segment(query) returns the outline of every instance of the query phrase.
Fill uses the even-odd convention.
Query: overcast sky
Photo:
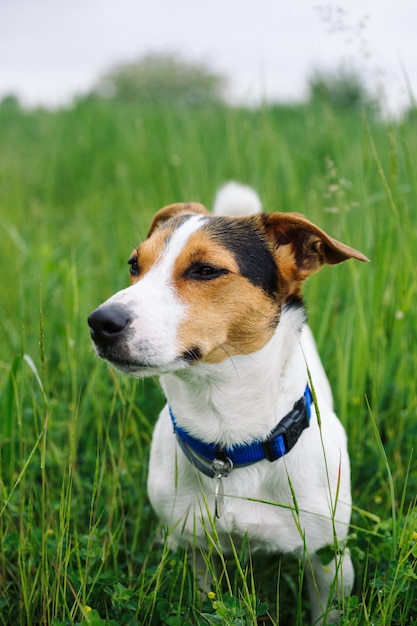
[[[306,92],[307,80],[313,70],[338,68],[342,63],[361,69],[371,87],[384,90],[390,109],[396,109],[400,103],[409,103],[407,79],[417,95],[417,0],[342,0],[335,2],[300,0],[157,0],[0,0],[0,97],[15,92],[26,105],[43,104],[53,106],[69,102],[74,95],[88,91],[100,75],[117,62],[132,60],[151,51],[176,52],[191,60],[207,63],[210,67],[230,78],[232,98],[256,102],[264,98],[284,100],[301,99]]]

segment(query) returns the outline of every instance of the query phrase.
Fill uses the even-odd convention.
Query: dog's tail
[[[218,190],[213,207],[213,213],[217,215],[240,216],[258,213],[262,211],[262,203],[256,191],[250,187],[234,181],[230,181],[224,185]]]

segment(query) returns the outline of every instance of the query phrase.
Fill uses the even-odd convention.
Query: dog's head
[[[217,363],[237,354],[249,354],[262,348],[272,336],[279,322],[282,305],[300,300],[303,281],[325,263],[336,264],[351,258],[368,261],[363,254],[332,238],[301,215],[293,213],[260,213],[243,217],[212,216],[201,204],[173,204],[162,209],[155,215],[146,240],[133,251],[129,260],[131,285],[110,298],[89,316],[91,335],[99,355],[130,375],[143,376],[179,370],[198,362]]]

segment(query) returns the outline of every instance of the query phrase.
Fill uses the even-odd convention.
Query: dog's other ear
[[[287,264],[292,264],[292,274],[296,280],[302,280],[312,273],[318,270],[325,263],[333,265],[352,258],[365,262],[369,260],[365,255],[351,247],[331,237],[318,227],[301,215],[296,213],[272,213],[264,215],[266,231],[273,244],[277,258],[282,257]]]
[[[154,217],[148,233],[148,237],[165,222],[171,218],[187,214],[208,214],[208,212],[203,205],[193,202],[188,203],[177,203],[169,205],[159,210]]]

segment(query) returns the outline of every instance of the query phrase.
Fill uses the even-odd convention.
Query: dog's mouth
[[[145,370],[149,367],[149,363],[144,360],[141,360],[137,358],[133,358],[124,350],[119,348],[115,350],[114,346],[103,345],[94,340],[93,332],[91,333],[93,344],[99,357],[107,361],[116,368],[126,373],[130,373],[139,370]]]
[[[184,351],[176,358],[172,361],[168,362],[163,362],[150,356],[141,358],[132,354],[122,346],[104,346],[95,342],[93,337],[93,342],[95,346],[98,356],[107,361],[116,369],[130,376],[141,377],[153,375],[158,375],[183,369],[200,361],[203,356],[202,350],[196,346]]]
[[[134,375],[135,373],[146,372],[153,367],[149,364],[141,361],[125,358],[115,356],[111,356],[107,355],[106,356],[100,355],[104,358],[113,366],[117,369],[127,374]]]

